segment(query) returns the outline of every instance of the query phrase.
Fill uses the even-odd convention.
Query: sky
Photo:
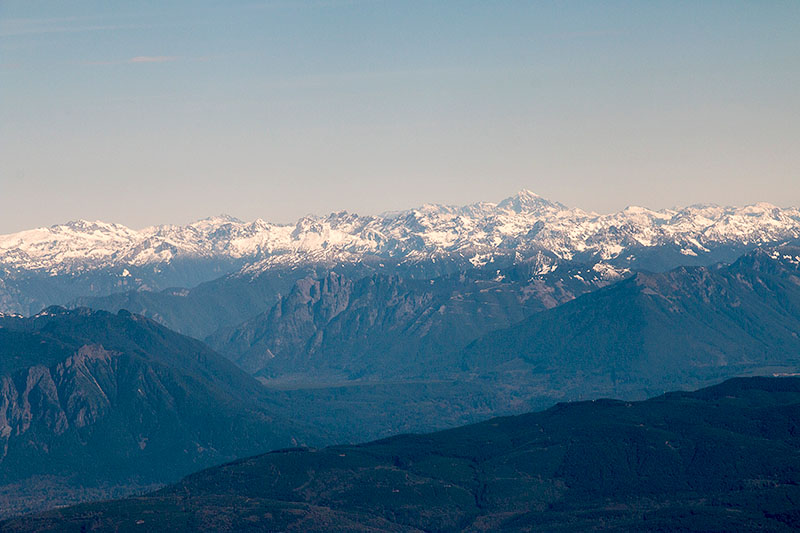
[[[82,218],[119,222],[135,228],[161,223],[183,223],[223,212],[244,219],[290,222],[303,215],[344,210],[368,215],[430,203],[460,204],[500,200],[523,188],[586,211],[610,212],[632,205],[663,208],[699,203],[800,205],[800,1],[523,1],[419,0],[76,1],[0,0],[0,234]]]

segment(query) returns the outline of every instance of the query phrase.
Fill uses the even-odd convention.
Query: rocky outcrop
[[[306,278],[297,282],[293,289],[270,310],[235,327],[222,329],[208,339],[210,344],[246,370],[270,379],[292,374],[312,375],[327,374],[343,377],[430,375],[437,368],[456,371],[461,365],[444,359],[484,333],[507,326],[532,314],[571,299],[603,281],[599,277],[591,278],[584,268],[583,277],[544,281],[523,276],[522,282],[507,281],[503,275],[492,277],[469,277],[463,273],[430,280],[414,280],[395,275],[375,275],[353,279],[332,272],[320,279]]]

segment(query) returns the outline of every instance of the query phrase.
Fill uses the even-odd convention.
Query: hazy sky
[[[481,200],[496,201],[524,187],[569,205],[607,213],[633,203],[658,208],[702,202],[800,204],[800,1],[689,1],[685,2],[325,0],[139,2],[0,0],[0,233],[80,218],[112,220],[135,227],[168,222],[181,223],[218,213],[287,223],[304,214],[343,210],[369,214],[432,202],[459,204]]]

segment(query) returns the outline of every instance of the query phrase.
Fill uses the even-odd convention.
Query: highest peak
[[[548,200],[530,190],[526,189],[521,189],[520,191],[502,201],[518,200],[523,201],[540,201],[549,202]]]
[[[498,204],[499,208],[511,209],[517,212],[528,211],[535,211],[543,209],[566,209],[566,206],[559,203],[548,200],[533,192],[527,189],[523,189],[515,195],[505,199]]]
[[[516,197],[523,198],[521,197],[532,198],[542,198],[541,196],[528,189],[522,188],[516,195]]]
[[[197,221],[197,223],[212,223],[216,224],[231,223],[243,223],[243,221],[237,218],[227,214],[221,212],[221,214],[204,218]]]
[[[225,214],[221,214],[219,215],[206,217],[193,222],[185,226],[164,226],[164,228],[175,229],[191,229],[203,232],[215,231],[232,225],[234,226],[243,225],[244,222],[232,216]]]

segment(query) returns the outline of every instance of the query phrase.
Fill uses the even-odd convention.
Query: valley
[[[607,400],[561,404],[542,412],[489,420],[478,424],[426,435],[404,435],[360,445],[279,450],[201,471],[163,489],[137,497],[62,509],[1,523],[5,531],[80,531],[86,529],[193,531],[198,529],[224,531],[298,530],[311,531],[527,531],[543,529],[555,531],[656,531],[681,529],[722,531],[743,530],[792,531],[800,522],[798,511],[800,382],[797,378],[753,378],[733,380],[692,393],[671,393],[642,402]]]

